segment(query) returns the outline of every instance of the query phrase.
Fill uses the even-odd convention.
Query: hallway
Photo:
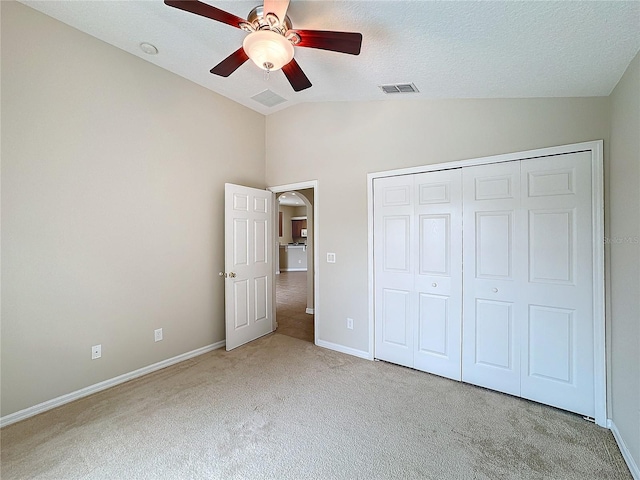
[[[306,276],[308,272],[288,272],[282,271],[276,278],[276,316],[278,324],[277,332],[281,334],[307,341],[314,343],[314,315],[305,313],[306,308],[307,288]]]

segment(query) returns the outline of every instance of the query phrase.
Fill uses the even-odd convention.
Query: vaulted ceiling
[[[362,52],[355,56],[302,47],[295,47],[295,58],[314,86],[295,93],[280,70],[268,75],[249,61],[227,78],[212,75],[209,70],[241,46],[246,33],[223,23],[166,6],[162,0],[120,1],[47,0],[43,1],[19,0],[27,5],[119,48],[203,86],[263,114],[268,114],[303,102],[357,101],[428,98],[489,98],[587,96],[605,96],[609,94],[640,47],[640,1],[403,1],[314,1],[292,0],[288,12],[294,28],[359,32],[363,35]],[[209,4],[243,18],[261,1],[227,1],[205,0]],[[401,94],[384,94],[379,85],[412,82],[420,92]],[[276,106],[268,107],[251,98],[266,90],[285,99]],[[144,41],[158,49],[157,55],[148,55],[139,47]]]

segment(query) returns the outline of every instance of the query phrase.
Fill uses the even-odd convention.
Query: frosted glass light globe
[[[268,30],[264,30],[251,33],[244,38],[243,45],[244,51],[255,64],[262,69],[270,71],[279,70],[293,59],[294,53],[294,47],[285,37],[275,32]]]

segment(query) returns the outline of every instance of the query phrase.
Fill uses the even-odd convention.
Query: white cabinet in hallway
[[[595,417],[594,328],[594,290],[591,151],[572,153],[391,177],[375,178],[373,184],[374,349],[376,358],[515,395],[589,416]]]

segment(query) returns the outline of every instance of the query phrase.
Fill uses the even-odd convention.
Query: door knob
[[[432,283],[432,287],[437,287],[437,283],[433,282],[435,283]]]
[[[232,272],[231,272],[227,275],[231,278],[235,278],[236,277],[236,273]]]
[[[223,272],[219,272],[219,276],[222,277],[226,278],[227,276],[227,274]]]
[[[496,292],[497,294],[498,290],[497,288],[493,288],[492,290],[495,294]]]

